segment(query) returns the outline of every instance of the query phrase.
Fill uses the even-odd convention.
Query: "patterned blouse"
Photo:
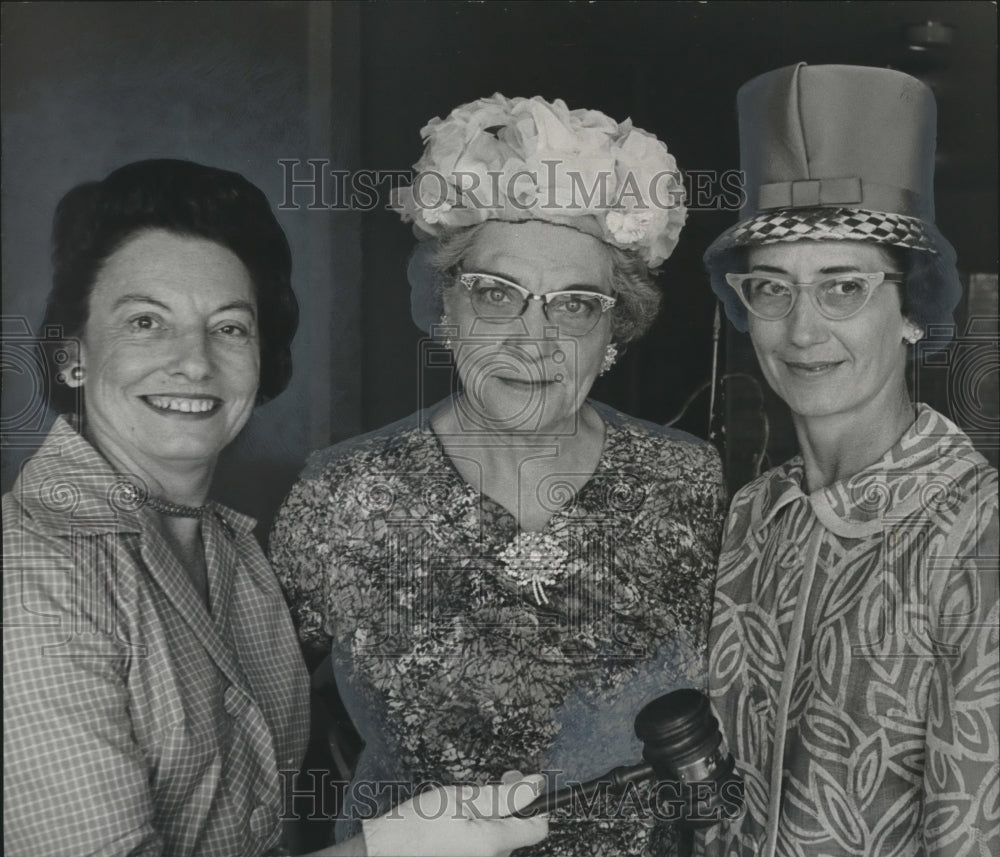
[[[510,769],[547,772],[554,787],[599,776],[615,766],[640,762],[642,748],[632,731],[634,716],[645,702],[678,687],[705,686],[704,644],[725,498],[718,455],[711,446],[690,436],[638,421],[592,402],[606,424],[605,445],[595,473],[578,492],[557,477],[539,489],[555,511],[543,531],[520,539],[514,516],[461,479],[424,414],[317,454],[281,509],[271,540],[272,557],[305,644],[331,651],[338,688],[366,744],[358,766],[338,838],[348,834],[375,798],[381,811],[401,799],[398,784],[488,782]],[[626,802],[610,797],[606,806],[554,816],[549,839],[528,852],[533,855],[608,855],[674,853],[676,833],[643,810],[637,792]]]
[[[803,461],[797,457],[742,489],[733,501],[720,560],[710,644],[711,696],[746,783],[747,814],[739,820],[708,832],[699,848],[706,855],[836,855],[843,857],[1000,854],[1000,781],[998,769],[998,724],[1000,713],[997,475],[956,426],[927,406],[919,406],[916,422],[879,462],[845,481],[807,495],[803,490]],[[768,851],[769,836],[776,841],[776,852]]]

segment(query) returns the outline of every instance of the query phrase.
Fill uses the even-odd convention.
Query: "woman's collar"
[[[798,456],[770,472],[752,512],[751,525],[756,529],[766,526],[784,506],[799,499],[808,501],[820,522],[830,531],[847,538],[861,538],[881,530],[886,516],[891,511],[894,516],[908,514],[926,503],[930,492],[939,497],[942,490],[947,490],[950,479],[944,472],[943,457],[970,458],[970,467],[978,457],[968,439],[955,425],[929,406],[919,403],[916,407],[916,419],[893,446],[876,462],[853,476],[808,494],[805,490],[805,473],[802,458]]]
[[[129,474],[117,473],[79,431],[79,420],[73,416],[60,414],[40,448],[26,463],[12,491],[29,517],[38,525],[53,533],[64,535],[79,533],[138,533],[143,530],[144,486]],[[229,530],[242,534],[251,533],[256,524],[254,519],[210,500],[210,510],[223,520]]]

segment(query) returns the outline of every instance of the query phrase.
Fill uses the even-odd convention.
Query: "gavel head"
[[[694,828],[708,827],[722,821],[738,817],[743,811],[743,781],[735,770],[735,761],[725,746],[717,718],[712,715],[708,698],[695,689],[681,689],[656,698],[643,707],[635,719],[635,733],[644,744],[643,757],[654,769],[654,793],[661,810],[679,825]]]

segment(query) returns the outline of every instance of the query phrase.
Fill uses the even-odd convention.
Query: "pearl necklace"
[[[121,489],[121,499],[130,506],[137,508],[146,505],[158,513],[172,517],[201,519],[209,509],[208,504],[196,507],[183,505],[160,499],[144,493],[138,486],[127,482]]]
[[[155,511],[167,516],[183,518],[202,518],[209,508],[208,504],[196,507],[187,506],[160,499],[152,496],[148,496],[145,501],[148,506]]]

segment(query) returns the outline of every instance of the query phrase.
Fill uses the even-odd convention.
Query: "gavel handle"
[[[553,792],[543,793],[527,806],[513,813],[513,817],[528,818],[543,812],[549,812],[570,803],[574,799],[589,799],[602,788],[606,788],[610,793],[616,794],[624,790],[629,783],[636,783],[654,777],[653,766],[645,763],[629,766],[620,766],[592,780]]]

